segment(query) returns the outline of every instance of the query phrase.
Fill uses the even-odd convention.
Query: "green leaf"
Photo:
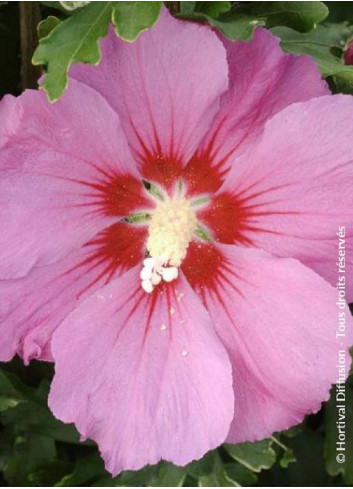
[[[265,26],[265,19],[255,19],[250,16],[240,14],[237,10],[233,10],[217,18],[213,18],[213,17],[204,13],[196,12],[188,15],[180,14],[181,17],[194,21],[206,22],[217,29],[227,38],[231,40],[239,40],[237,39],[248,40],[251,38],[254,28],[258,26]]]
[[[113,2],[113,8],[112,19],[117,35],[126,41],[133,41],[137,39],[141,33],[143,31],[152,27],[159,17],[162,2],[154,1],[137,1],[133,2],[128,1],[124,2]]]
[[[283,468],[287,468],[288,467],[290,463],[296,462],[297,459],[296,458],[294,451],[291,449],[287,448],[284,452],[279,462],[281,467]]]
[[[198,2],[195,2],[195,11],[198,12],[203,13],[211,17],[216,18],[221,15],[229,11],[231,7],[231,3],[228,1],[202,1]],[[185,1],[180,3],[186,3]]]
[[[12,374],[7,373],[0,371],[0,393],[6,400],[6,396],[14,400],[7,410],[0,411],[0,420],[3,425],[8,427],[14,426],[17,434],[28,433],[46,436],[53,439],[73,443],[79,443],[79,436],[74,426],[62,423],[56,419],[54,417],[47,406],[47,401],[49,386],[47,382],[42,382],[38,389],[26,386]]]
[[[225,449],[232,458],[247,468],[255,472],[259,472],[263,469],[269,469],[275,463],[276,455],[272,447],[272,440],[264,440],[259,442],[249,443],[244,443],[233,445],[227,444],[223,445]]]
[[[212,471],[212,469],[215,464],[216,458],[219,456],[216,450],[207,453],[199,460],[189,463],[186,467],[187,472],[190,476],[196,480],[203,475],[208,474]]]
[[[180,4],[180,14],[183,15],[192,15],[195,11],[195,7],[197,2],[193,1],[181,1]]]
[[[271,436],[271,440],[281,449],[282,449],[284,453],[282,455],[279,461],[280,466],[283,468],[287,468],[290,463],[295,462],[296,462],[296,457],[293,450],[280,441],[279,439],[274,436]],[[289,435],[288,432],[281,433],[288,437],[289,436],[289,437],[292,435]]]
[[[302,431],[298,436],[288,439],[288,443],[296,455],[297,461],[289,464],[287,470],[280,469],[281,479],[281,485],[288,487],[291,486],[318,487],[316,486],[331,487],[335,485],[340,485],[339,481],[333,484],[333,479],[326,473],[323,458],[323,437],[322,430],[316,430],[304,425]],[[275,472],[278,466],[275,466],[271,472]]]
[[[54,16],[48,16],[48,17],[39,23],[37,27],[38,35],[39,39],[40,39],[49,35],[52,30],[60,24],[61,20]]]
[[[58,25],[51,31],[49,35],[41,39],[32,59],[34,65],[47,64],[47,73],[42,87],[46,90],[49,100],[53,102],[59,98],[67,86],[67,76],[68,70],[71,64],[78,61],[94,64],[98,64],[101,57],[98,40],[107,34],[107,31],[112,9],[111,2],[92,2]]]
[[[214,458],[214,462],[211,471],[207,474],[201,475],[198,480],[199,487],[239,487],[240,485],[239,483],[233,480],[228,476],[221,458],[217,452]]]
[[[32,402],[25,403],[22,403],[2,414],[1,419],[4,425],[15,425],[17,430],[20,431],[44,435],[59,441],[63,441],[71,443],[79,443],[79,436],[74,426],[62,423],[53,417],[49,410],[44,405],[42,406]]]
[[[248,2],[244,4],[241,3],[238,12],[244,15],[247,15],[256,19],[264,19],[266,23],[266,27],[280,26],[287,26],[301,32],[307,32],[314,28],[316,24],[322,22],[328,16],[329,11],[323,2],[315,1],[290,1],[284,2],[280,1],[276,2],[271,1],[269,2]]]
[[[301,34],[291,29],[284,27],[279,27],[272,29],[273,33],[281,38],[281,46],[285,51],[297,54],[306,54],[312,57],[317,64],[324,77],[332,76],[338,88],[345,89],[346,92],[353,93],[353,66],[346,66],[341,59],[332,53],[333,49],[342,49],[347,39],[353,32],[352,27],[349,27],[345,24],[335,25],[329,24],[327,25],[319,25],[316,29],[309,33],[305,34]]]
[[[296,425],[280,433],[282,435],[287,438],[292,438],[298,436],[302,431],[302,425]]]
[[[90,3],[90,1],[64,1],[60,2],[61,5],[65,10],[72,11],[83,7]]]
[[[240,486],[245,486],[247,487],[256,483],[258,479],[257,475],[252,471],[248,469],[240,464],[235,462],[225,463],[224,468],[227,475],[231,480],[235,482]]]
[[[150,487],[182,487],[187,474],[185,468],[176,466],[170,463],[162,462],[159,468],[157,477],[153,481]]]
[[[224,463],[221,458],[219,452],[215,450],[207,453],[202,459],[190,463],[185,468],[189,476],[187,480],[193,480],[197,482],[198,486],[205,487],[210,487],[214,486],[219,487],[237,487],[241,485],[247,485],[256,481],[257,477],[252,472],[236,463],[237,462],[228,463]]]
[[[151,27],[158,20],[162,2],[102,2],[91,2],[83,8],[77,10],[68,18],[54,26],[54,20],[47,21],[40,29],[50,31],[47,35],[41,38],[38,46],[33,55],[32,62],[36,65],[47,65],[47,73],[41,88],[45,89],[51,102],[55,102],[62,94],[67,86],[68,80],[68,71],[73,62],[82,62],[97,65],[101,58],[98,40],[107,34],[109,22],[112,19],[117,35],[126,41],[134,41],[142,31]]]
[[[344,394],[339,394],[336,398],[336,389],[334,388],[330,399],[325,407],[325,432],[324,455],[327,471],[330,475],[335,476],[341,473],[347,485],[353,485],[353,426],[352,422],[353,418],[353,376],[346,383]],[[344,422],[344,427],[341,423],[341,429],[344,429],[345,443],[345,451],[337,451],[337,442],[339,442],[339,434],[337,422]],[[338,454],[342,454],[338,457],[344,456],[344,460],[337,458]],[[344,406],[340,409],[338,406]]]
[[[72,470],[72,463],[62,460],[57,459],[53,461],[47,461],[45,464],[31,472],[28,477],[30,481],[32,486],[41,487],[54,487],[57,482],[61,480],[64,476]]]
[[[55,444],[53,440],[44,436],[34,435],[27,435],[25,436],[18,436],[15,441],[13,449],[8,458],[6,458],[4,466],[4,473],[6,480],[13,486],[27,486],[31,485],[31,474],[55,460],[56,454]]]
[[[140,470],[136,471],[126,471],[122,473],[118,477],[114,479],[114,486],[121,487],[130,487],[146,486],[150,487],[153,481],[158,473],[158,465],[149,466],[148,465]]]
[[[87,457],[83,457],[78,460],[75,465],[73,472],[63,477],[60,481],[55,484],[55,487],[66,487],[87,486],[91,484],[91,482],[98,480],[98,478],[104,476],[106,473],[103,461],[97,452],[96,454]]]
[[[237,2],[231,10],[224,12],[218,11],[218,15],[210,8],[201,12],[197,11],[197,3],[206,3],[204,2],[195,2],[195,7],[193,13],[181,11],[181,16],[193,20],[208,23],[222,32],[224,36],[231,40],[249,40],[255,27],[260,26],[272,27],[278,25],[284,25],[302,32],[308,31],[328,16],[328,10],[324,3],[315,1],[295,1],[291,2]]]
[[[15,407],[22,402],[26,402],[26,398],[16,387],[13,380],[11,375],[0,370],[0,412],[2,412]]]
[[[231,3],[227,1],[200,1],[196,2],[188,1],[181,1],[180,4],[180,13],[183,15],[191,15],[195,13],[205,14],[206,15],[216,19],[220,15],[230,10],[231,6]]]

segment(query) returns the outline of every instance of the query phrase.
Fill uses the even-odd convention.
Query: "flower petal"
[[[231,370],[228,358],[213,329],[208,315],[198,299],[183,277],[149,295],[142,291],[139,276],[140,268],[136,267],[92,296],[66,319],[54,335],[53,348],[56,370],[49,399],[50,406],[56,416],[65,422],[75,422],[82,436],[93,438],[98,444],[108,470],[114,474],[124,469],[137,469],[148,463],[153,464],[162,458],[183,465],[223,442],[227,434],[233,412],[233,400]]]
[[[4,279],[25,275],[36,264],[44,264],[59,260],[72,250],[80,246],[105,227],[137,209],[143,209],[151,205],[145,194],[137,169],[128,147],[117,116],[102,97],[86,85],[73,81],[64,97],[54,106],[47,102],[44,93],[36,91],[28,91],[18,98],[8,97],[1,104],[1,114],[7,117],[0,135],[1,146],[0,181],[0,219],[2,232],[0,238],[0,277]]]
[[[228,440],[233,443],[258,440],[269,436],[274,432],[286,429],[302,420],[305,414],[316,412],[328,397],[331,384],[337,381],[339,359],[345,358],[346,378],[349,372],[350,360],[348,349],[353,343],[353,329],[349,309],[343,301],[341,308],[337,305],[338,292],[320,277],[296,260],[277,258],[263,251],[230,245],[206,245],[192,249],[188,262],[194,264],[192,271],[185,269],[186,276],[201,296],[213,320],[218,334],[226,347],[232,362],[235,394],[235,414]],[[345,336],[338,336],[340,313],[345,315]],[[213,274],[202,275],[205,265],[209,267],[211,256],[213,264]]]
[[[162,183],[180,173],[181,165],[185,165],[195,151],[219,108],[220,95],[228,88],[228,70],[224,48],[215,34],[207,27],[175,19],[163,7],[160,19],[152,29],[142,33],[139,39],[132,44],[119,40],[113,32],[102,42],[103,60],[98,69],[79,65],[73,67],[71,75],[97,89],[120,114],[122,123],[135,154],[142,166],[146,178]]]
[[[220,110],[212,125],[211,129],[197,154],[191,162],[188,171],[193,174],[192,167],[197,167],[197,188],[199,192],[212,192],[219,187],[233,160],[233,156],[241,152],[260,135],[267,120],[282,109],[295,102],[307,100],[313,97],[330,93],[326,84],[321,78],[320,72],[312,59],[306,56],[297,56],[285,54],[279,47],[279,39],[264,29],[256,28],[253,38],[250,42],[231,42],[224,39],[229,66],[230,82],[230,88],[227,93],[222,96]]]
[[[224,184],[214,198],[211,204],[202,214],[202,218],[213,231],[217,239],[227,243],[238,242],[262,248],[278,256],[297,258],[335,285],[337,280],[339,251],[339,228],[345,226],[345,235],[341,241],[346,253],[347,299],[353,299],[353,194],[351,190],[353,183],[353,148],[352,144],[353,122],[353,97],[337,95],[317,98],[307,102],[295,104],[283,110],[267,123],[262,139],[255,148],[238,158]]]
[[[27,276],[16,280],[0,280],[0,361],[9,361],[17,352],[27,364],[31,359],[52,360],[50,344],[53,333],[67,315],[93,293],[127,270],[142,262],[145,252],[144,247],[146,239],[147,229],[119,222],[100,233],[80,249],[72,252],[65,258],[55,263],[33,269]]]

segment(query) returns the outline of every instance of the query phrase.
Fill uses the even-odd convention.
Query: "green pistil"
[[[141,213],[136,213],[126,217],[122,219],[125,222],[127,222],[131,224],[135,224],[144,223],[150,220],[151,219],[151,215],[147,213]]]
[[[190,207],[197,207],[201,206],[205,204],[209,201],[209,196],[204,196],[202,197],[201,197],[191,201],[190,205],[192,206]]]
[[[183,186],[182,180],[180,178],[178,181],[178,192],[179,198],[182,194]]]
[[[159,200],[163,201],[165,200],[165,196],[161,189],[156,185],[145,180],[142,180],[142,182],[147,191],[153,196]]]
[[[209,232],[203,227],[199,224],[198,225],[194,232],[195,235],[202,240],[205,241],[209,242],[212,241],[212,238]]]

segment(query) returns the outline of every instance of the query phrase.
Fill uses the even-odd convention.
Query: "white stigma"
[[[197,226],[197,221],[195,212],[190,206],[188,200],[183,197],[169,198],[168,196],[164,201],[160,203],[152,215],[148,231],[147,249],[149,256],[143,262],[143,267],[140,274],[142,288],[148,293],[152,292],[155,286],[159,284],[162,280],[169,283],[178,277],[178,269],[186,255],[188,246],[192,238],[192,235]]]

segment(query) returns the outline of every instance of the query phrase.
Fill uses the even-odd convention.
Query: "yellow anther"
[[[195,211],[190,207],[188,199],[181,197],[179,198],[168,198],[159,204],[152,216],[149,228],[149,235],[147,243],[147,249],[151,257],[162,260],[166,264],[177,267],[180,266],[182,261],[186,256],[188,245],[197,226],[197,221]]]

